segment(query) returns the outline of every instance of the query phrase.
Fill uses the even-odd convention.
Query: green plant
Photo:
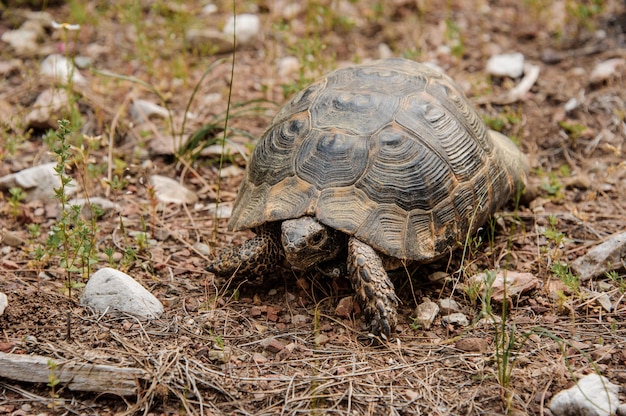
[[[58,368],[56,363],[50,358],[47,362],[48,368],[50,371],[48,375],[48,381],[47,385],[52,389],[50,394],[53,399],[58,397],[58,394],[56,392],[56,386],[61,382],[56,375],[56,372]]]
[[[481,297],[481,312],[480,316],[491,320],[493,324],[494,346],[494,358],[496,369],[496,378],[501,388],[501,397],[507,410],[511,408],[513,393],[511,390],[511,379],[513,370],[520,351],[528,340],[532,332],[519,333],[514,322],[509,323],[508,318],[508,311],[506,273],[504,276],[502,309],[498,320],[496,318],[491,301],[493,294],[493,287],[496,277],[496,271],[486,271],[484,280],[481,285],[483,288],[483,293]]]
[[[605,276],[609,279],[614,283],[618,285],[618,288],[621,294],[626,294],[626,278],[624,275],[620,275],[616,270],[612,270],[605,273]]]
[[[573,274],[570,268],[567,264],[557,261],[552,265],[551,270],[554,275],[562,281],[564,285],[570,289],[573,293],[580,294],[580,279],[577,275]]]
[[[61,204],[60,219],[52,227],[46,243],[46,251],[60,255],[59,265],[66,271],[66,287],[71,298],[71,289],[82,286],[82,281],[74,281],[71,275],[78,273],[85,278],[89,278],[91,265],[97,261],[94,257],[97,226],[96,221],[97,214],[92,211],[91,219],[88,223],[83,219],[81,214],[82,206],[70,203],[68,196],[68,189],[73,186],[72,179],[65,171],[66,167],[73,160],[71,147],[68,142],[68,136],[72,133],[67,120],[60,120],[58,129],[55,134],[57,139],[53,151],[57,156],[57,163],[54,169],[60,180],[60,186],[54,189],[55,197]]]
[[[10,197],[8,201],[9,207],[9,213],[14,217],[18,217],[22,212],[22,201],[26,198],[26,194],[21,188],[17,187],[13,187],[9,189]]]

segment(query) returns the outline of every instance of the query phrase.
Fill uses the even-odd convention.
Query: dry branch
[[[103,365],[55,359],[42,356],[13,354],[0,352],[0,377],[13,380],[40,383],[49,383],[51,375],[62,384],[68,385],[69,390],[108,393],[123,396],[137,395],[140,380],[146,378],[147,374],[144,370],[136,368],[124,368],[107,365]],[[53,361],[56,367],[53,371],[49,363]]]

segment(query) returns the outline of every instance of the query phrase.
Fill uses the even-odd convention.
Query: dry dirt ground
[[[250,235],[230,233],[213,215],[217,194],[227,208],[234,198],[240,181],[244,158],[237,154],[223,163],[229,174],[218,184],[219,157],[212,155],[178,161],[154,144],[171,136],[167,121],[159,117],[139,126],[129,114],[129,101],[139,98],[162,104],[154,93],[141,85],[82,69],[88,86],[75,86],[71,94],[77,111],[69,115],[77,127],[67,171],[75,178],[79,194],[106,197],[120,205],[121,211],[98,219],[93,269],[111,265],[132,275],[165,304],[164,316],[151,322],[138,322],[129,317],[101,316],[78,305],[79,287],[68,294],[59,251],[49,248],[42,260],[35,255],[61,214],[55,200],[10,205],[10,194],[3,194],[0,227],[27,242],[21,245],[1,243],[0,290],[8,295],[9,306],[0,319],[0,351],[18,354],[38,354],[62,363],[67,360],[146,370],[134,397],[72,391],[66,384],[26,383],[0,378],[0,414],[297,414],[548,414],[549,398],[581,376],[596,370],[617,384],[626,384],[625,270],[607,278],[578,283],[565,266],[614,233],[624,231],[626,221],[625,98],[623,64],[607,79],[591,84],[590,73],[600,61],[626,58],[624,2],[615,0],[439,1],[311,0],[294,9],[287,0],[237,2],[237,13],[252,12],[261,18],[260,34],[236,50],[231,104],[260,99],[263,110],[248,114],[231,113],[232,140],[252,144],[286,96],[310,79],[338,66],[390,54],[436,63],[460,83],[491,124],[518,141],[531,162],[532,201],[506,206],[492,230],[474,239],[463,259],[460,250],[448,261],[422,267],[409,280],[404,273],[394,279],[402,301],[397,332],[392,342],[370,343],[358,308],[346,319],[335,312],[339,300],[352,293],[346,280],[288,274],[273,276],[261,283],[225,284],[203,269],[215,252]],[[220,29],[233,11],[231,2],[218,2],[216,14],[203,15],[201,4],[186,2],[70,2],[44,7],[57,22],[81,23],[78,32],[47,28],[38,39],[38,50],[28,56],[1,45],[0,61],[12,62],[0,80],[2,113],[0,176],[55,159],[42,136],[55,125],[26,126],[24,120],[38,94],[51,85],[37,74],[43,56],[55,52],[89,57],[93,68],[136,78],[161,91],[179,132],[187,101],[209,64],[224,57],[199,87],[185,129],[185,136],[227,109],[232,54],[210,55],[208,48],[187,48],[183,37],[195,27]],[[536,288],[512,300],[503,321],[501,306],[472,291],[471,275],[500,267],[530,273],[540,281]],[[490,78],[485,72],[486,61],[493,53],[520,52],[541,71],[532,88],[516,101],[503,103],[502,98],[519,80]],[[439,315],[429,330],[413,324],[414,309],[424,299],[454,299],[471,323],[466,327],[444,323]],[[157,203],[146,179],[156,173],[176,179],[199,195],[198,202],[186,206]],[[0,19],[0,34],[25,22],[27,8],[9,2]],[[278,60],[293,55],[302,69],[279,71]],[[610,312],[587,295],[587,289],[609,298]],[[450,273],[443,281],[426,279],[434,270]],[[88,278],[75,273],[69,276],[74,285]],[[107,185],[108,166],[118,183]],[[576,107],[566,112],[565,103],[576,98]],[[39,235],[28,232],[38,223]]]

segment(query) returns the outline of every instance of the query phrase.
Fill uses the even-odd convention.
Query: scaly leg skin
[[[395,293],[393,285],[384,269],[382,260],[373,248],[351,236],[348,245],[348,271],[351,283],[364,308],[365,316],[369,323],[372,333],[388,340],[397,323],[397,311],[398,299]]]
[[[213,263],[208,266],[206,270],[214,273],[218,276],[223,277],[237,276],[244,277],[249,274],[257,277],[266,275],[274,269],[281,263],[283,255],[279,242],[276,227],[265,226],[256,230],[256,236],[244,242],[242,245],[234,247],[228,247],[221,251]]]

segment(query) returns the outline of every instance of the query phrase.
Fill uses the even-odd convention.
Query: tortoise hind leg
[[[381,258],[373,248],[351,236],[348,245],[348,271],[351,283],[364,308],[365,316],[369,323],[371,331],[376,335],[380,335],[388,340],[397,323],[397,311],[398,299],[395,293],[393,285],[386,272]]]
[[[265,226],[256,231],[256,236],[244,242],[242,245],[234,247],[228,247],[221,251],[215,260],[205,270],[212,272],[221,277],[253,275],[254,276],[264,276],[274,269],[281,263],[283,254],[278,242],[280,241],[275,227]]]

